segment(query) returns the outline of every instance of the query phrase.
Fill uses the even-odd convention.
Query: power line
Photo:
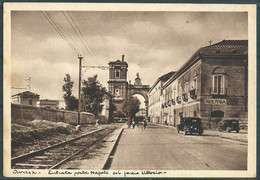
[[[90,52],[92,52],[91,49],[86,46],[84,41],[83,40],[82,41],[83,37],[79,35],[79,34],[76,30],[71,22],[64,12],[63,10],[62,13],[66,19],[69,23],[73,30],[76,34],[82,43],[84,47],[88,50],[90,54],[93,58],[94,59],[97,61],[97,60],[93,53]],[[73,19],[72,20],[73,22]],[[75,22],[74,23],[75,25]]]
[[[52,15],[47,14],[47,11],[46,14],[51,20],[58,29],[64,36],[68,41],[76,50],[78,53],[79,54],[80,54],[78,50],[77,50],[75,46],[73,46],[73,44],[66,38],[66,34],[68,38],[69,37],[74,44],[77,44],[75,42],[65,30],[63,32],[62,29],[61,24],[60,26],[58,22],[57,24],[57,20],[56,22],[55,19],[50,16]]]
[[[75,26],[78,31],[80,35],[83,39],[83,41],[86,43],[83,43],[86,49],[87,48],[89,50],[90,54],[94,57],[97,62],[98,60],[95,55],[88,42],[80,30],[78,26],[69,12],[68,10],[67,13]],[[73,27],[74,31],[75,31],[75,30]],[[77,32],[76,34],[78,35]]]
[[[54,21],[47,13],[46,11],[45,14],[42,10],[41,12],[47,20],[58,33],[66,42],[72,49],[72,50],[76,51],[78,55],[80,54],[78,50],[72,45],[63,33],[59,28]]]

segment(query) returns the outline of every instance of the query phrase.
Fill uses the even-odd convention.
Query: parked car
[[[186,117],[182,118],[180,123],[181,124],[177,125],[178,134],[181,130],[185,136],[188,133],[192,134],[194,133],[198,133],[200,136],[204,132],[202,127],[201,120],[200,118],[192,117]]]
[[[236,131],[238,134],[240,129],[239,126],[239,121],[237,120],[225,120],[221,122],[218,129],[220,132],[223,131],[231,132],[232,131]]]

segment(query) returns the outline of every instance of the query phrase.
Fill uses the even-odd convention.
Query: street
[[[113,170],[119,169],[120,170],[142,170],[146,169],[153,170],[247,170],[247,143],[221,138],[213,133],[204,132],[203,136],[195,135],[187,135],[179,134],[172,128],[168,128],[149,124],[146,130],[143,130],[141,125],[133,129],[125,129],[118,144],[110,169]]]

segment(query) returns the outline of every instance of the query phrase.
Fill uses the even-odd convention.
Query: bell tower
[[[127,62],[124,61],[124,55],[122,55],[122,59],[120,60],[115,61],[111,61],[108,63],[109,67],[109,76],[108,87],[109,91],[114,97],[114,101],[113,101],[116,106],[118,110],[121,110],[123,105],[122,101],[123,102],[127,95],[127,84],[128,86],[127,80],[127,76],[128,66]]]

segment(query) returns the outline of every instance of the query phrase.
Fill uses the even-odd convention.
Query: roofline
[[[153,85],[148,92],[149,93],[153,90],[156,85],[161,81],[159,77]]]
[[[200,48],[186,61],[172,77],[167,80],[167,82],[162,86],[162,90],[164,89],[171,83],[175,80],[186,70],[195,63],[202,59],[204,57],[231,57],[229,56],[236,57],[248,57],[248,55],[229,54],[217,55],[211,55],[203,54],[202,50],[209,46],[205,46],[207,47],[202,47]],[[217,48],[212,48],[215,49]],[[217,42],[216,44],[218,44]]]
[[[32,91],[23,91],[25,92],[18,93],[11,96],[12,97],[16,96],[21,95],[26,92],[28,92],[34,94],[36,96],[41,96],[39,94],[31,92]]]
[[[47,99],[41,99],[38,101],[58,101],[60,100]]]
[[[202,48],[201,48],[195,52],[188,61],[186,61],[172,77],[168,79],[164,85],[163,84],[162,90],[166,88],[166,87],[180,76],[184,71],[190,67],[190,65],[194,64],[196,62],[201,58],[200,53],[199,53]]]
[[[157,79],[153,85],[154,86],[151,86],[150,90],[147,92],[150,93],[159,82],[163,80],[159,79],[166,75],[170,73],[174,73],[169,77],[169,79],[176,74],[176,71],[171,71],[163,75],[158,78]],[[167,79],[166,82],[168,81]]]

